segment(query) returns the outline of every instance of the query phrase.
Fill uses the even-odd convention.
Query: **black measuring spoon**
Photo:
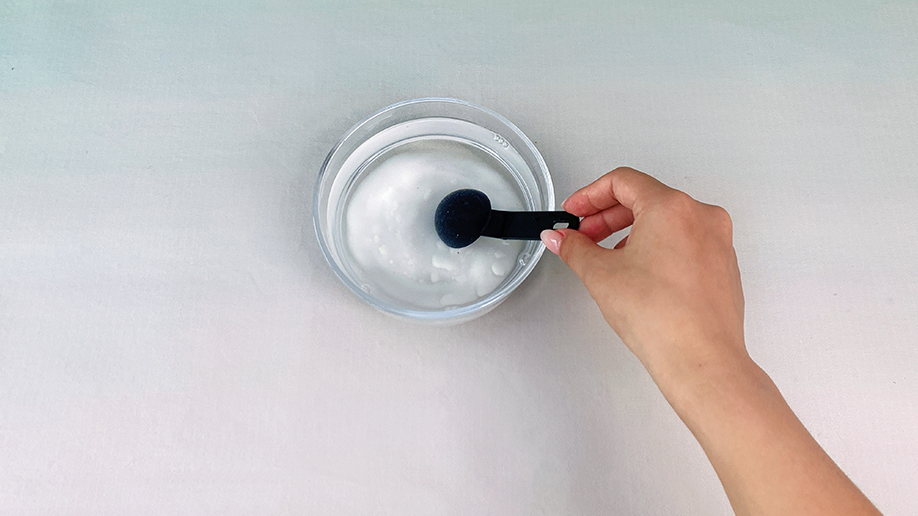
[[[538,212],[515,212],[492,210],[489,198],[482,192],[472,189],[462,189],[450,193],[439,203],[435,215],[435,227],[438,235],[445,244],[452,248],[463,248],[473,243],[481,236],[514,240],[539,240],[541,231],[548,229],[554,229],[557,224],[567,224],[568,229],[579,229],[580,219],[574,215],[564,211]]]

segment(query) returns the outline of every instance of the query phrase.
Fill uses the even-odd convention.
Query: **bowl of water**
[[[434,226],[434,214],[441,199],[455,190],[470,188],[486,193],[495,209],[511,211],[551,211],[554,207],[554,192],[547,165],[531,141],[511,122],[489,109],[451,98],[421,98],[398,103],[380,110],[352,127],[329,153],[320,171],[314,192],[313,219],[319,245],[333,272],[352,292],[379,311],[414,322],[447,324],[467,321],[493,310],[531,273],[545,249],[541,242],[481,238],[467,248],[451,249],[439,239]]]

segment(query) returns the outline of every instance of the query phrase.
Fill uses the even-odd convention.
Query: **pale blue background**
[[[727,514],[730,507],[703,453],[641,368],[607,326],[574,276],[555,258],[547,255],[529,280],[499,309],[474,322],[448,329],[410,326],[371,311],[337,281],[320,255],[311,227],[311,189],[324,156],[350,125],[389,103],[420,96],[455,96],[491,107],[516,123],[537,143],[553,174],[559,200],[614,166],[631,165],[732,212],[746,293],[748,346],[820,443],[887,514],[916,514],[918,473],[918,9],[916,2],[628,2],[310,2],[60,2],[7,0],[0,4],[0,514]]]

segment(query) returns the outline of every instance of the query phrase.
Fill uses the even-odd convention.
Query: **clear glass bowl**
[[[386,107],[351,128],[328,155],[320,171],[314,193],[313,219],[320,248],[333,271],[349,289],[371,306],[388,314],[415,322],[448,324],[468,321],[489,312],[502,302],[533,270],[545,249],[539,241],[524,242],[513,248],[517,255],[512,269],[494,289],[472,301],[440,307],[421,306],[405,296],[387,292],[388,278],[374,277],[361,268],[346,235],[347,204],[358,185],[377,169],[380,162],[395,153],[411,152],[414,146],[458,146],[499,168],[501,173],[506,175],[508,188],[515,190],[512,194],[522,202],[522,209],[533,211],[554,210],[554,191],[547,166],[535,146],[515,125],[493,111],[461,100],[446,98],[422,98],[402,102]]]

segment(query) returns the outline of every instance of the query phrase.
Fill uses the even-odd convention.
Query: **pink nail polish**
[[[562,234],[554,230],[545,230],[540,233],[541,240],[548,250],[557,255],[559,252],[560,245],[563,237]]]

